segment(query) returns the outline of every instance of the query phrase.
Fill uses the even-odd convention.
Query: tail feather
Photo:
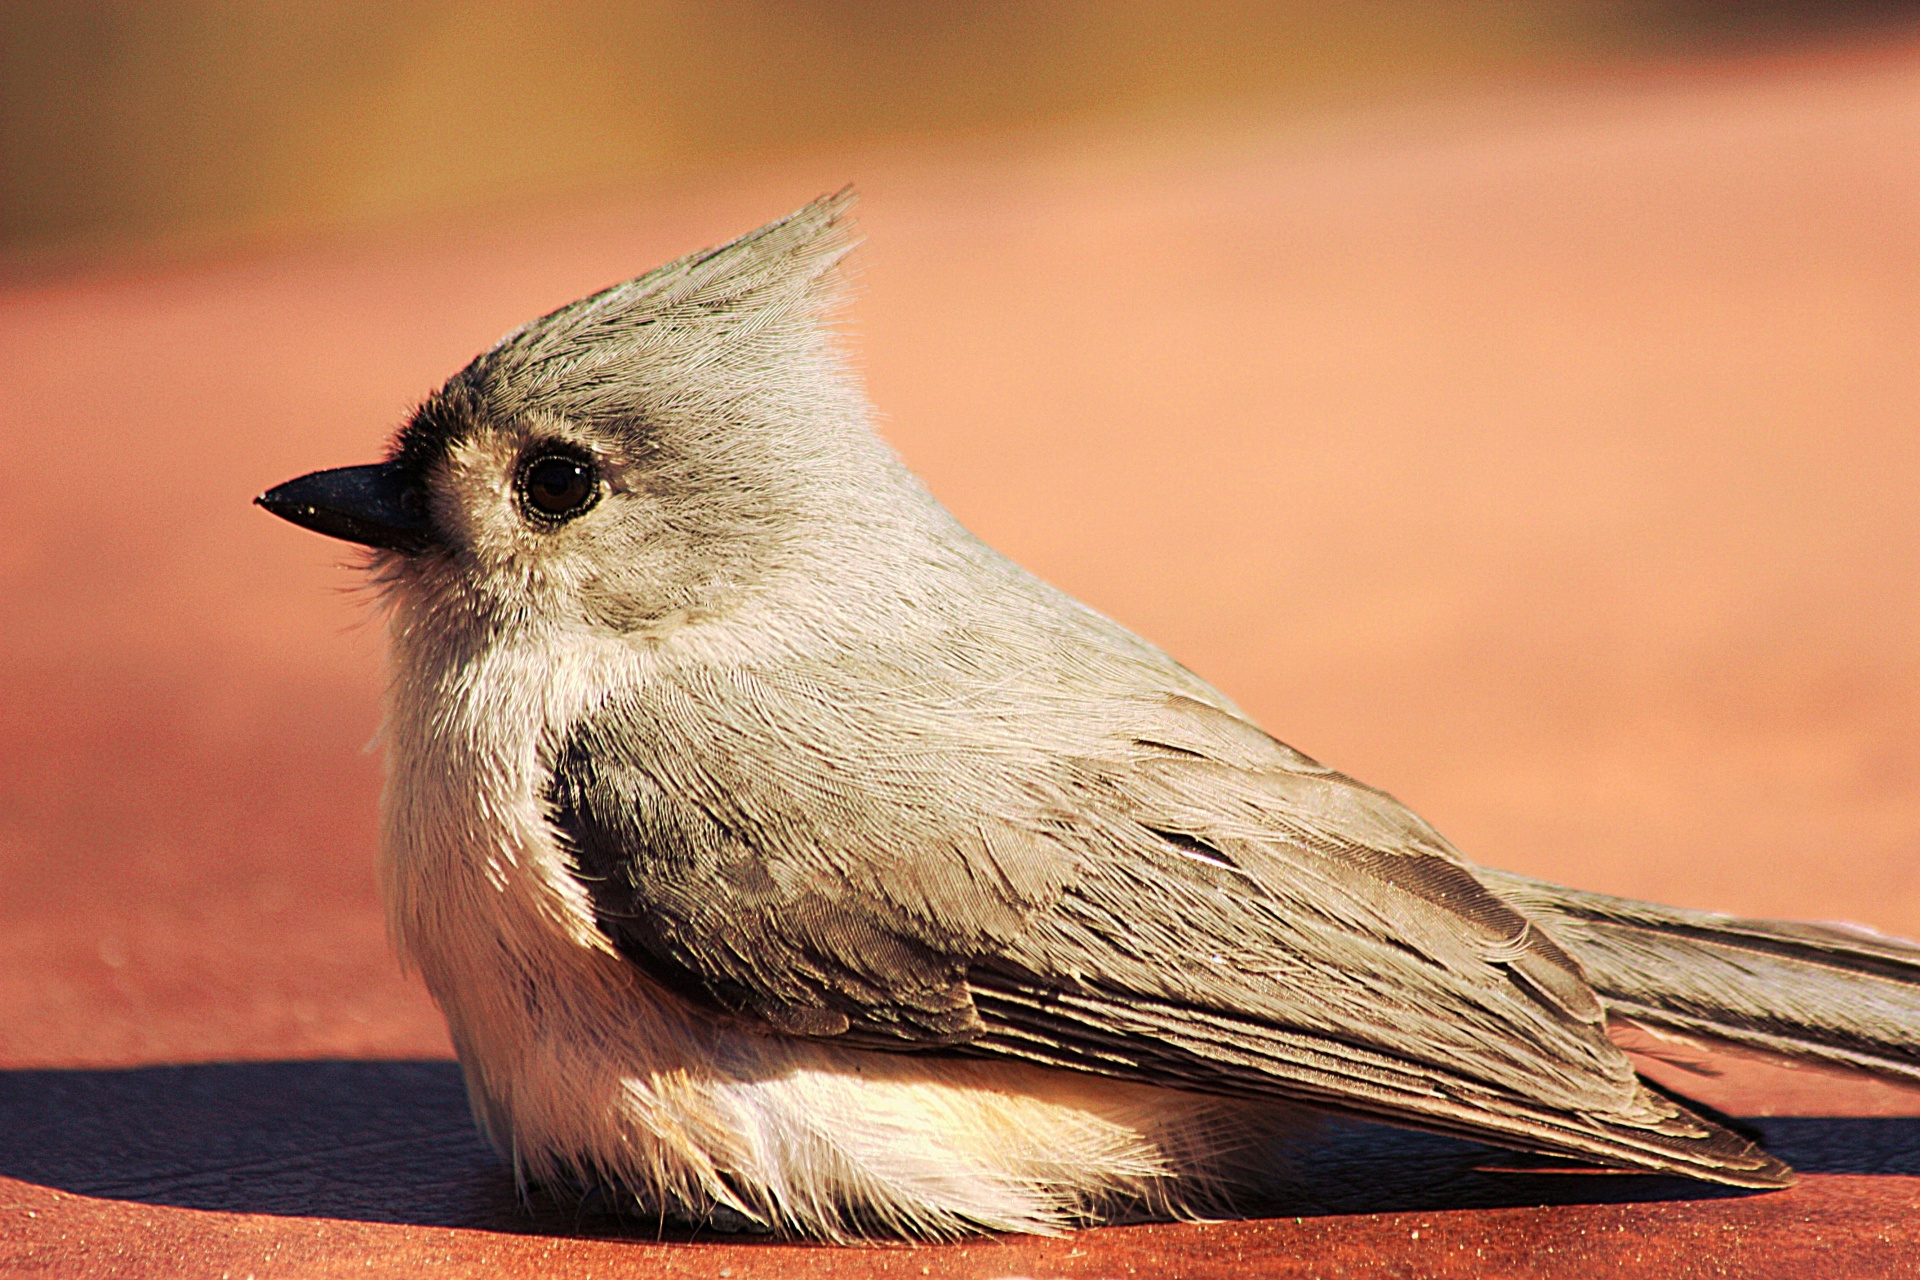
[[[1651,904],[1575,890],[1505,872],[1477,869],[1481,882],[1530,918],[1580,963],[1611,1014],[1640,1023],[1751,1047],[1793,1059],[1842,1066],[1920,1085],[1920,945],[1852,926],[1753,920]]]

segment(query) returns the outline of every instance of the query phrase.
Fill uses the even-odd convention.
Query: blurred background
[[[196,0],[55,0],[0,6],[0,262],[67,265],[129,245],[177,250],[466,209],[572,199],[778,156],[843,153],[849,144],[997,137],[1047,126],[1225,112],[1300,113],[1521,74],[1565,74],[1639,60],[1897,38],[1915,29],[1913,0],[1270,0],[669,0],[497,3],[468,0],[251,4]]]
[[[1920,936],[1920,2],[1747,0],[650,0],[603,2],[25,0],[0,4],[0,1202],[0,1265],[55,1275],[361,1272],[441,1268],[452,1238],[417,1223],[483,1225],[488,1276],[526,1220],[472,1130],[452,1064],[365,1061],[452,1056],[438,1010],[389,950],[376,883],[384,635],[352,551],[251,508],[253,494],[308,470],[372,460],[423,394],[528,318],[856,183],[863,237],[846,335],[889,441],[965,524],[1022,564],[1162,645],[1290,744],[1403,798],[1477,860],[1607,892],[1763,916],[1841,919]],[[1755,1235],[1705,1202],[1657,1206],[1656,1240],[1535,1218],[1573,1275],[1603,1236],[1637,1275],[1697,1239],[1757,1256],[1775,1239],[1886,1250],[1913,1218],[1908,1178],[1846,1179],[1850,1218],[1799,1192],[1755,1202],[1784,1235]],[[1700,1075],[1640,1060],[1691,1095],[1742,1115],[1920,1116],[1920,1091],[1716,1054]],[[1910,1172],[1913,1121],[1831,1129],[1848,1171]],[[533,1236],[525,1272],[596,1271],[575,1240]]]
[[[413,403],[502,332],[575,296],[748,229],[852,180],[864,193],[850,338],[889,439],[965,523],[1025,565],[1162,644],[1299,748],[1402,796],[1478,860],[1631,895],[1766,915],[1843,918],[1920,935],[1920,5],[1709,0],[1353,0],[1336,4],[1078,0],[279,4],[101,0],[0,5],[0,1066],[447,1053],[438,1014],[388,953],[374,884],[382,635],[346,549],[252,510],[251,496],[303,471],[373,459]]]

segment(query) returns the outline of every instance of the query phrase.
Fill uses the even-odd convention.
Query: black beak
[[[277,486],[256,498],[255,503],[273,514],[301,526],[329,536],[369,546],[409,554],[425,551],[437,541],[429,516],[427,500],[414,473],[394,462],[317,471]]]

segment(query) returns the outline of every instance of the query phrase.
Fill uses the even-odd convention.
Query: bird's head
[[[842,294],[838,266],[851,244],[846,193],[822,199],[718,249],[698,253],[564,307],[506,336],[432,394],[399,431],[385,461],[312,473],[267,491],[257,503],[296,524],[375,549],[375,573],[405,604],[510,626],[532,623],[639,631],[724,610],[857,515],[862,492],[895,487],[897,468],[868,425],[869,410],[835,343],[830,317]]]

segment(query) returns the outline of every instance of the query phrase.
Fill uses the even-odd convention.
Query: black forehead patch
[[[388,458],[417,475],[424,475],[446,456],[455,445],[469,436],[484,416],[484,398],[463,374],[452,379],[419,406],[396,435]]]

